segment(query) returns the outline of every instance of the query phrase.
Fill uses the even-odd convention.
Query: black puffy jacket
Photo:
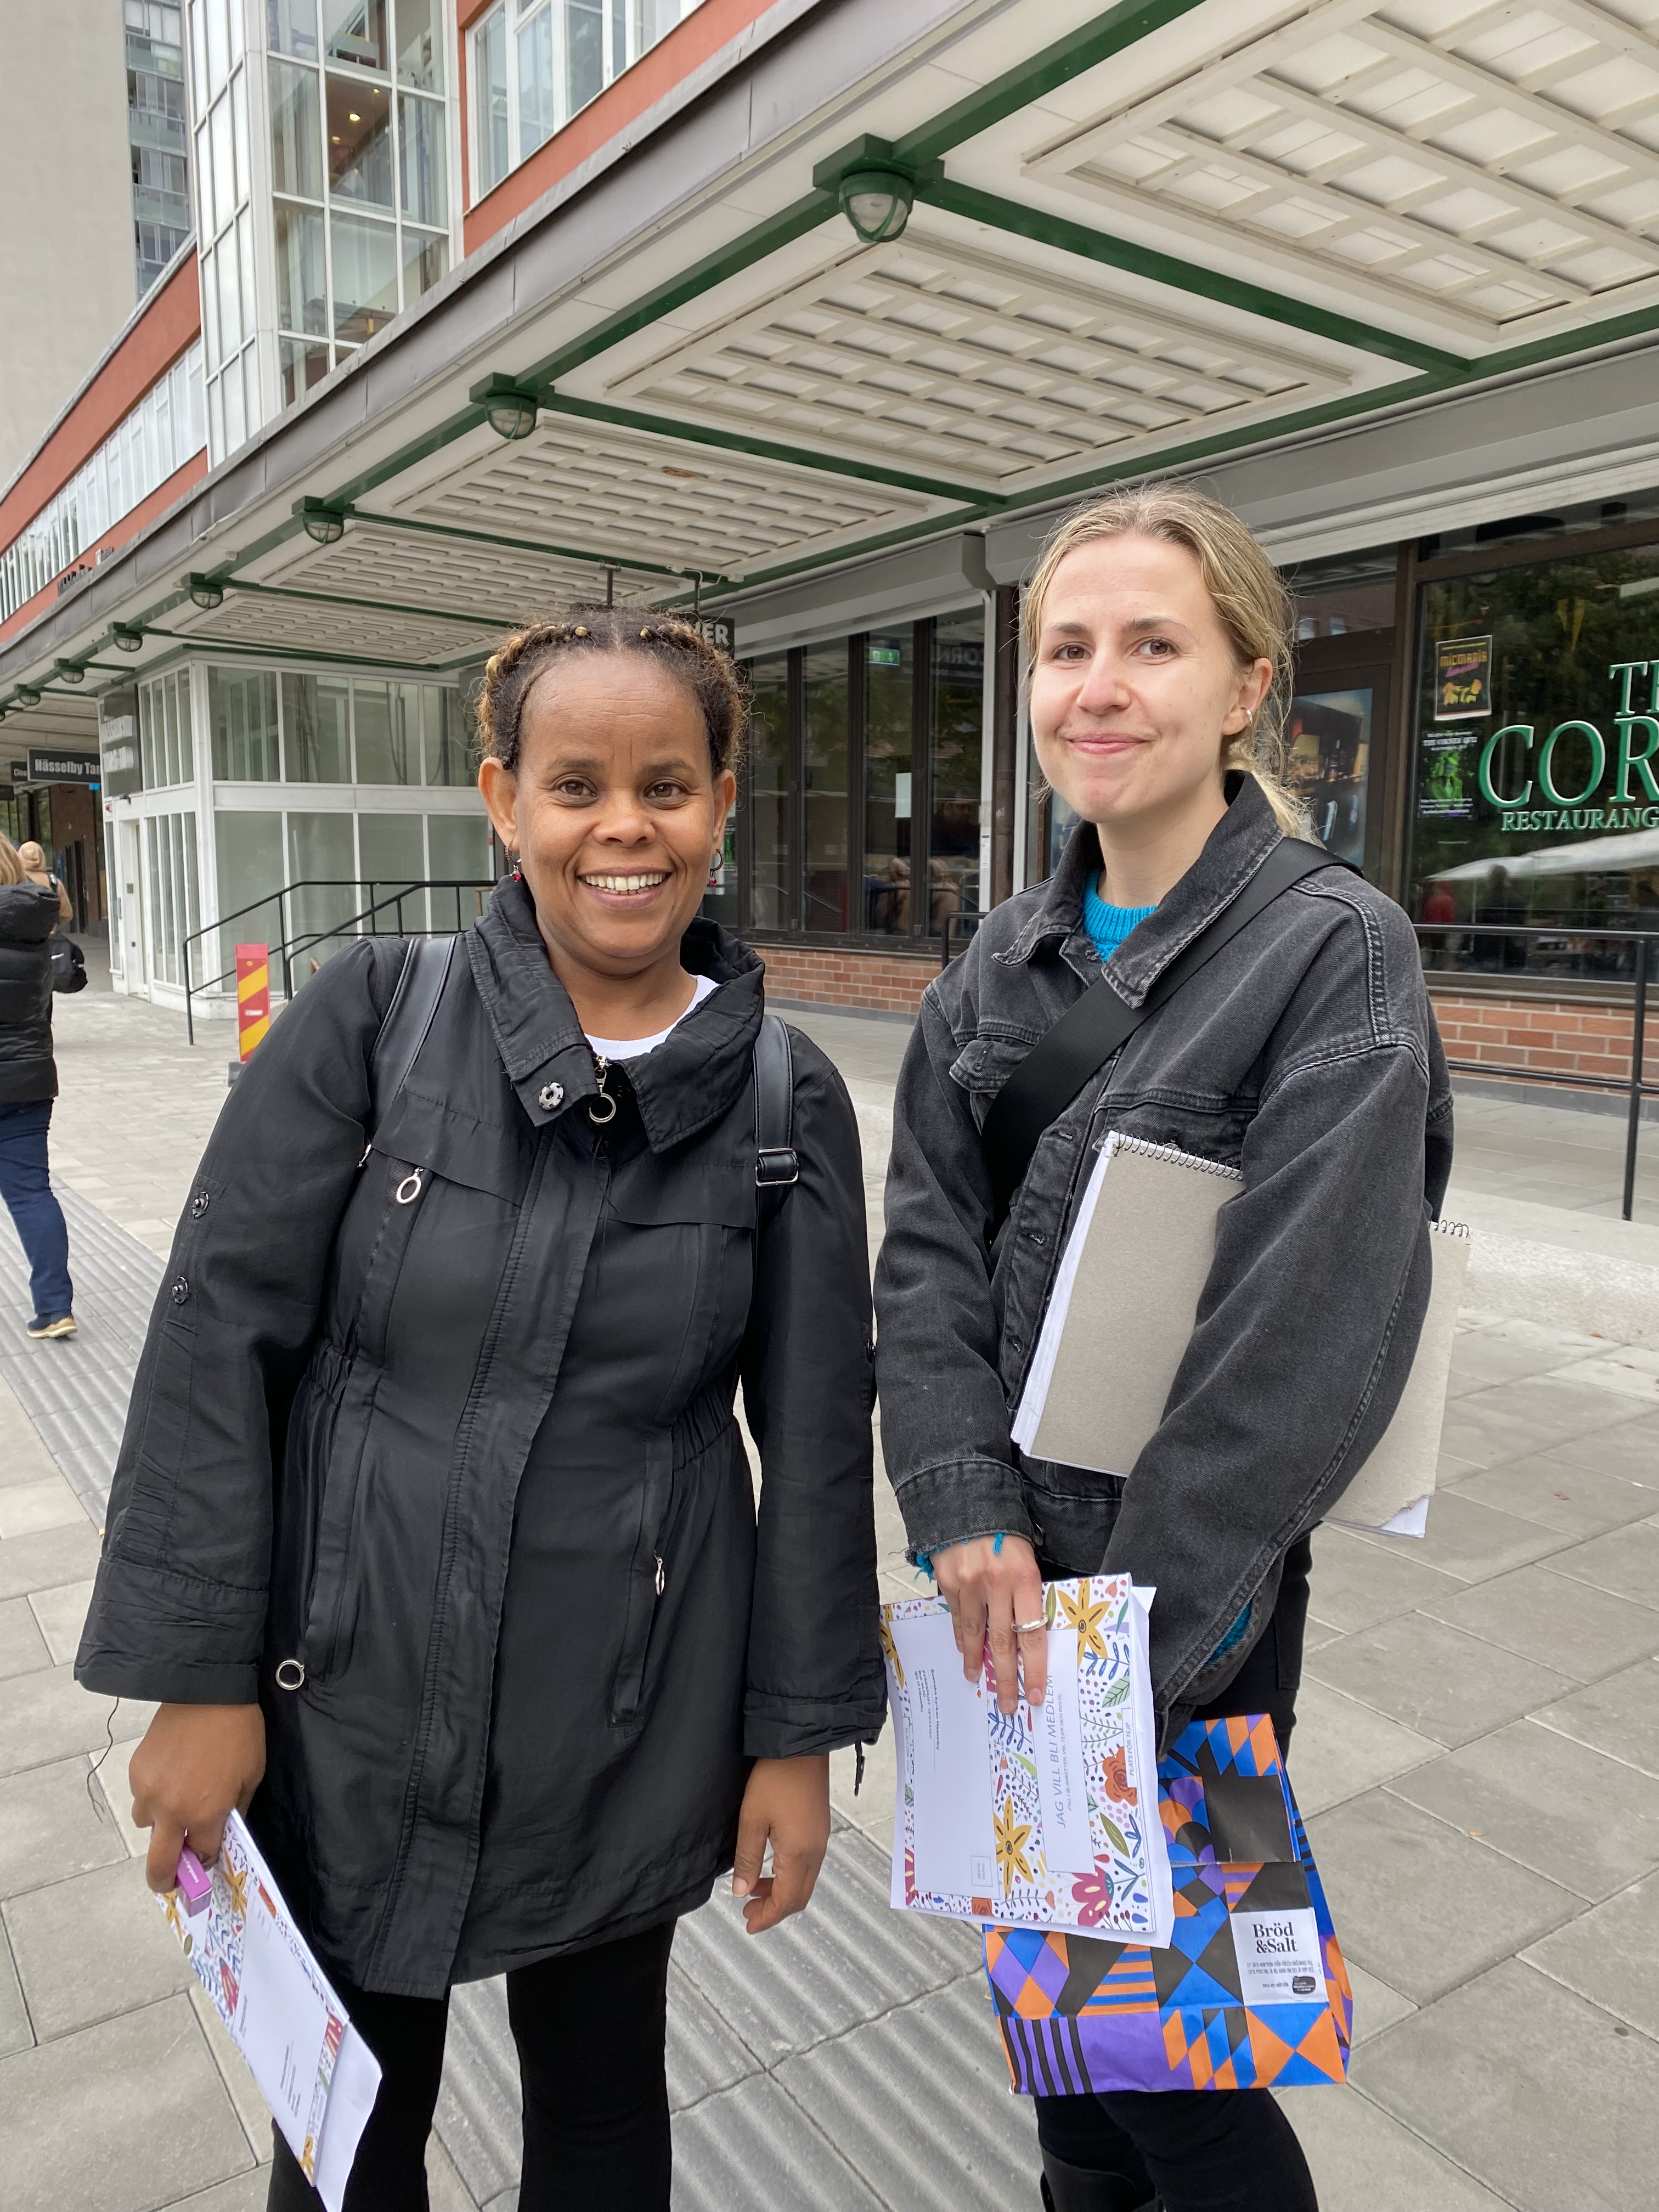
[[[58,1083],[52,1050],[51,967],[48,940],[58,920],[58,889],[28,882],[0,885],[0,1104],[55,1098]]]
[[[807,1038],[794,1036],[794,1134],[801,1178],[767,1225],[757,1227],[752,1051],[763,1011],[759,960],[711,923],[694,923],[681,957],[721,984],[655,1051],[609,1073],[617,1119],[595,1126],[595,1063],[541,945],[527,894],[510,882],[459,949],[426,1043],[382,1127],[368,1130],[368,1064],[402,947],[363,944],[331,960],[277,1021],[227,1102],[181,1221],[136,1382],[77,1676],[106,1695],[264,1705],[269,1764],[251,1822],[327,1960],[360,1987],[414,1995],[629,1933],[700,1901],[731,1856],[747,1763],[873,1739],[884,1709],[876,1624],[867,1260],[857,1126],[839,1076]],[[763,1471],[758,1510],[732,1405],[739,1378]]]

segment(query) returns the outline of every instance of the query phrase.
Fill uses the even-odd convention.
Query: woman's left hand
[[[750,1899],[743,1908],[748,1934],[757,1935],[804,1908],[810,1900],[826,1850],[830,1827],[828,1754],[815,1754],[790,1759],[757,1760],[750,1772],[741,1807],[733,1870],[732,1895]],[[761,1869],[769,1838],[772,1847],[773,1873],[763,1876]]]

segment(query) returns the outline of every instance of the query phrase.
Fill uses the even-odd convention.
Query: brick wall
[[[1493,996],[1459,996],[1434,990],[1431,1001],[1449,1060],[1628,1079],[1632,1017],[1628,1007]],[[1659,1006],[1655,1006],[1648,1024],[1644,1051],[1644,1080],[1659,1080]],[[1541,1102],[1546,1094],[1541,1085],[1534,1087]]]
[[[767,992],[775,999],[856,1010],[891,1012],[915,1017],[927,982],[940,971],[937,955],[921,956],[762,944],[754,948],[765,964]]]

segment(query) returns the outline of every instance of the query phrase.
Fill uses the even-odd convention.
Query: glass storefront
[[[980,911],[985,619],[980,607],[759,657],[748,664],[753,718],[738,810],[704,911],[744,933],[882,945],[938,938],[950,915]]]
[[[1497,975],[1616,980],[1633,974],[1632,946],[1595,943],[1589,928],[1659,928],[1659,526],[1650,542],[1435,579],[1420,587],[1408,878],[1410,910],[1417,921],[1446,927],[1424,943],[1429,967]],[[1505,938],[1498,931],[1517,925],[1548,929],[1540,940]]]

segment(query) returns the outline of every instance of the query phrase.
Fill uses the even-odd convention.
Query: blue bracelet
[[[919,1550],[914,1557],[917,1570],[935,1579],[932,1553]],[[994,1538],[994,1555],[1000,1555],[1005,1540],[1005,1532],[997,1531]],[[952,1541],[973,1540],[963,1539]],[[940,1548],[951,1548],[948,1545]]]

